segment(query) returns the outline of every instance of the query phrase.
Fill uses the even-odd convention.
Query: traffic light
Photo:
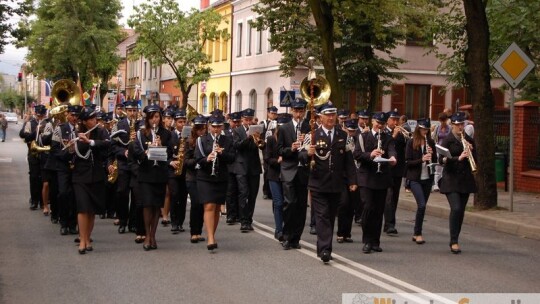
[[[22,82],[22,80],[23,76],[21,72],[19,74],[18,72],[18,77],[17,78],[18,82]]]

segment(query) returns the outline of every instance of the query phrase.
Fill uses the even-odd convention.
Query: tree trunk
[[[493,119],[494,109],[494,104],[490,82],[490,71],[488,55],[489,43],[489,27],[486,15],[485,6],[483,0],[464,0],[464,6],[467,23],[466,28],[468,40],[468,48],[465,54],[465,62],[467,67],[466,78],[470,99],[472,100],[475,117],[475,138],[478,158],[476,161],[478,165],[478,169],[476,179],[478,190],[474,200],[474,206],[479,209],[485,209],[497,206],[497,188],[495,176],[495,155]]]
[[[337,70],[336,58],[334,46],[334,19],[332,13],[332,6],[324,0],[308,0],[309,4],[321,38],[322,56],[321,60],[325,69],[325,77],[328,81],[332,91],[331,94],[331,101],[338,107],[343,107],[343,96],[341,91],[341,87]]]

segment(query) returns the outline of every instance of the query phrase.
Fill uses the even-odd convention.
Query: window
[[[224,113],[227,113],[229,109],[228,108],[228,97],[227,93],[223,92],[222,92],[219,97],[219,106],[218,108],[223,110]]]
[[[242,107],[242,95],[241,91],[237,91],[235,95],[236,109],[236,111],[241,111]]]
[[[220,48],[221,44],[219,38],[218,40],[214,42],[214,46],[215,50],[214,51],[214,61],[217,62],[220,60]]]
[[[256,54],[261,54],[262,52],[262,30],[258,30],[260,31],[257,31],[256,44]]]
[[[208,43],[206,52],[208,56],[210,62],[211,60],[212,62],[213,56],[213,44],[214,42],[209,40]]]
[[[221,48],[221,59],[222,61],[226,61],[227,59],[227,39],[223,38],[221,40],[222,43]]]
[[[271,43],[271,40],[270,42],[272,35],[271,37],[271,32],[269,31],[267,31],[267,37],[268,37],[267,41],[268,45],[267,50],[268,52],[272,52],[273,50]]]
[[[208,113],[208,99],[206,95],[204,93],[201,97],[201,106],[202,104],[201,112],[204,113]]]
[[[147,79],[146,78],[147,70],[147,62],[144,62],[143,76],[143,80]]]
[[[430,97],[430,85],[405,85],[405,115],[410,119],[416,119],[429,117]],[[398,111],[401,109],[397,105]],[[403,114],[401,110],[399,114]]]
[[[238,23],[237,28],[237,49],[237,57],[241,57],[242,55],[242,51],[241,53],[242,47],[242,41],[243,25],[242,23]]]
[[[254,89],[250,91],[249,98],[249,108],[256,110],[257,108],[257,95],[255,90]]]
[[[157,65],[154,69],[154,78],[155,80],[158,76],[158,69]]]
[[[149,62],[149,66],[148,73],[149,73],[148,75],[148,79],[151,79],[152,75],[152,66],[151,62]]]
[[[266,94],[266,104],[267,108],[273,106],[273,90],[270,88],[268,88]]]
[[[246,36],[246,56],[250,56],[251,55],[252,41],[252,28],[250,22],[247,23]]]

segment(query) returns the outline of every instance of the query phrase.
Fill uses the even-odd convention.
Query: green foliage
[[[16,15],[21,16],[27,16],[31,11],[32,5],[31,7],[32,0],[13,1],[15,0],[0,0],[0,54],[4,52],[5,45],[9,44],[9,34],[16,37],[18,32],[16,28],[15,30],[12,25],[9,21],[10,18]]]
[[[540,26],[538,20],[540,9],[540,1],[516,0],[491,0],[488,5],[486,10],[490,26],[490,57],[493,63],[509,46],[512,42],[516,42],[521,49],[536,63],[536,67],[521,84],[518,93],[521,99],[527,100],[540,101],[540,67],[537,65],[540,64]]]
[[[433,13],[435,7],[427,0],[413,0],[405,2],[400,0],[321,0],[317,1],[269,0],[260,0],[254,11],[261,16],[254,24],[259,29],[268,28],[272,35],[270,41],[272,47],[283,54],[280,65],[283,76],[292,76],[296,67],[306,65],[307,57],[322,54],[322,35],[312,14],[310,2],[329,8],[333,25],[334,51],[336,60],[333,64],[337,67],[339,85],[346,90],[357,90],[364,98],[365,104],[356,106],[360,108],[373,108],[382,86],[389,85],[392,80],[401,78],[399,74],[388,72],[404,61],[391,55],[393,50],[400,44],[404,43],[408,35],[425,36],[423,24],[427,22],[427,16]],[[317,58],[323,62],[327,71],[333,67],[325,64],[325,58]]]
[[[29,71],[42,78],[56,79],[67,78],[75,80],[79,74],[83,87],[91,87],[92,83],[99,79],[104,83],[115,73],[121,58],[115,53],[118,43],[123,39],[125,34],[121,31],[117,23],[121,8],[120,0],[82,0],[78,1],[66,0],[41,0],[36,10],[36,19],[31,21],[26,20],[19,25],[21,35],[19,45],[28,47],[29,52],[27,58],[30,63]]]
[[[154,65],[168,64],[175,74],[186,105],[189,92],[193,85],[209,79],[211,70],[208,66],[210,59],[204,51],[205,42],[217,40],[221,37],[229,39],[229,34],[225,31],[217,30],[223,18],[220,14],[210,9],[201,12],[194,9],[188,13],[183,12],[175,0],[155,0],[150,3],[144,3],[135,8],[135,13],[129,18],[128,23],[139,34],[133,56],[144,56]]]
[[[22,111],[24,108],[24,95],[20,95],[20,94],[13,90],[6,90],[8,91],[0,92],[0,103],[2,103],[4,107],[9,109],[12,111],[16,108]],[[30,100],[32,99],[27,99]]]

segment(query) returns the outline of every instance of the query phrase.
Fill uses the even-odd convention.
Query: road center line
[[[349,259],[333,252],[331,256],[335,259],[327,265],[333,267],[334,267],[367,282],[393,293],[398,293],[407,294],[408,290],[434,300],[449,304],[456,304],[453,301],[435,294],[416,286],[381,272],[372,268]],[[300,241],[303,248],[298,251],[317,260],[320,260],[314,251],[316,251],[316,246],[305,241]],[[273,233],[268,232],[274,229],[255,220],[253,224],[263,230],[255,230],[255,232],[268,238],[275,241]],[[427,299],[420,298],[415,294],[411,294],[409,295],[402,295],[417,303],[424,301]],[[373,275],[389,282],[388,283],[373,277]],[[312,250],[304,249],[308,248]]]

